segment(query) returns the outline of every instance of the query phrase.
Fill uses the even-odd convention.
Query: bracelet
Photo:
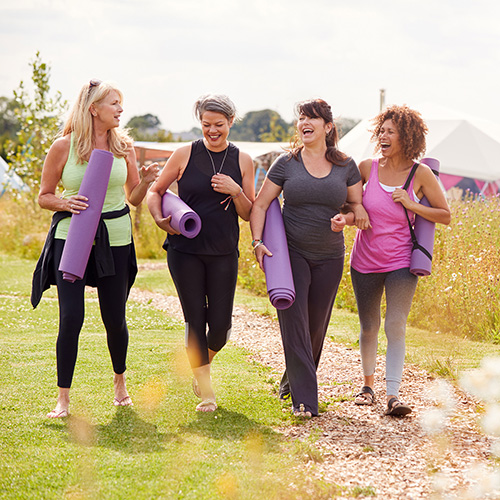
[[[258,243],[263,243],[263,240],[261,239],[253,239],[251,243],[251,244],[253,248],[255,244]]]
[[[242,187],[240,187],[240,190],[238,194],[230,197],[232,198],[230,199],[234,199],[233,200],[237,198],[241,195],[243,191]]]
[[[264,245],[263,241],[260,240],[253,248],[254,254],[256,250],[259,246]]]

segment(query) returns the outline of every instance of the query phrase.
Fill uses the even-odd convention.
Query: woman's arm
[[[147,198],[148,208],[158,227],[170,234],[179,234],[179,232],[174,230],[170,225],[171,216],[164,218],[162,213],[162,209],[161,205],[163,196],[173,182],[180,179],[188,163],[191,152],[191,145],[189,145],[178,149],[171,155],[158,178],[154,183],[149,191]]]
[[[68,211],[75,214],[87,208],[87,198],[81,195],[77,195],[64,199],[57,197],[55,193],[61,178],[64,167],[67,161],[70,149],[70,144],[71,136],[67,135],[56,140],[51,147],[44,162],[42,173],[40,189],[38,197],[38,202],[41,208],[56,211]]]
[[[432,222],[444,224],[449,224],[451,220],[451,213],[444,194],[435,176],[430,168],[424,164],[420,164],[415,174],[414,189],[418,196],[425,196],[431,205],[430,207],[425,206],[410,199],[408,192],[398,187],[392,195],[393,200],[402,204],[406,208]]]
[[[263,259],[264,255],[272,256],[272,254],[263,243],[261,244],[267,209],[273,200],[280,195],[282,188],[270,180],[266,177],[260,190],[253,204],[250,216],[250,224],[252,235],[252,240],[258,243],[253,244],[256,257],[260,267],[263,271]]]
[[[238,215],[244,220],[249,220],[253,202],[255,198],[254,177],[254,166],[253,161],[247,153],[239,152],[239,161],[242,178],[242,186],[240,186],[229,176],[221,173],[213,175],[211,179],[211,184],[214,191],[229,195],[234,203]]]
[[[124,187],[127,199],[133,206],[138,206],[144,199],[151,184],[158,178],[159,172],[159,168],[157,163],[153,163],[147,166],[143,165],[139,171],[137,167],[137,163],[135,151],[132,146],[126,159],[127,167],[127,180]]]

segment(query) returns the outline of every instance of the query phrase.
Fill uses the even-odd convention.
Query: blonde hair
[[[94,131],[92,115],[90,109],[91,105],[99,103],[108,96],[110,92],[115,91],[119,94],[120,104],[123,102],[123,94],[113,83],[106,81],[92,80],[82,87],[76,101],[71,110],[61,135],[65,136],[72,133],[77,157],[79,163],[83,163],[88,160],[92,151],[95,147],[94,140]],[[119,128],[113,128],[108,131],[108,143],[110,152],[115,156],[121,158],[125,158],[133,144],[133,141],[126,130]]]

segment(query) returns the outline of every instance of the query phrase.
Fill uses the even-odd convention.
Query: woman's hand
[[[159,166],[156,162],[146,166],[144,164],[140,169],[140,176],[143,182],[150,184],[155,181],[159,176]]]
[[[159,219],[155,221],[158,226],[159,227],[163,230],[172,235],[177,234],[182,234],[174,229],[173,229],[170,223],[172,218],[171,214],[168,217]]]
[[[80,195],[75,195],[65,199],[67,206],[66,210],[74,214],[78,214],[82,211],[86,210],[88,206],[87,200],[89,199],[84,196]]]
[[[237,196],[240,192],[241,188],[230,176],[223,174],[219,173],[212,176],[211,181],[211,185],[214,191],[232,196]]]
[[[402,204],[405,208],[410,209],[411,209],[411,206],[414,202],[410,198],[407,191],[401,188],[396,188],[392,194],[392,198],[394,202],[398,202]]]
[[[257,261],[262,271],[264,271],[263,260],[265,255],[272,257],[273,254],[269,251],[269,249],[263,244],[261,244],[256,247],[254,251],[256,258]]]
[[[354,223],[359,229],[363,230],[367,229],[371,227],[368,214],[362,204],[354,204],[353,207],[354,219]]]
[[[344,214],[339,213],[332,218],[330,219],[331,223],[331,230],[334,232],[341,232],[344,228],[345,227],[347,222]]]

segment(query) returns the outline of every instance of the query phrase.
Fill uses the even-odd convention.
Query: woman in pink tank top
[[[378,334],[381,322],[381,299],[384,291],[386,296],[386,314],[384,326],[387,338],[386,373],[387,415],[402,416],[411,412],[411,408],[398,400],[405,354],[405,337],[406,323],[417,284],[418,278],[410,272],[412,241],[405,208],[413,225],[415,215],[419,215],[432,222],[448,224],[451,218],[447,201],[434,174],[428,166],[416,163],[416,169],[407,190],[403,189],[415,163],[413,159],[422,157],[425,151],[427,127],[419,113],[406,106],[394,105],[384,110],[375,118],[372,138],[381,157],[362,161],[359,166],[364,187],[363,205],[369,215],[370,227],[363,231],[358,229],[353,248],[351,260],[351,276],[360,318],[360,346],[364,379],[364,385],[354,402],[358,405],[369,405],[374,403],[374,378],[378,341]],[[430,207],[418,204],[423,195],[429,200]]]

